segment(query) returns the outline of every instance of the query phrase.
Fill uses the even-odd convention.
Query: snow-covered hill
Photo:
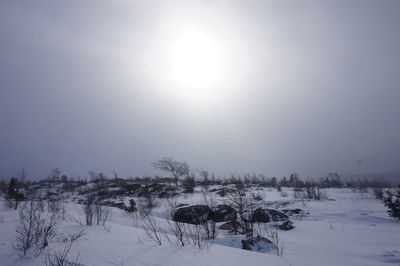
[[[192,246],[176,247],[169,245],[167,240],[159,245],[147,240],[146,234],[140,225],[139,218],[117,208],[112,208],[112,218],[107,226],[84,226],[86,235],[73,243],[69,257],[73,258],[79,255],[81,265],[111,265],[154,266],[158,265],[181,266],[197,266],[210,265],[232,266],[269,265],[278,266],[282,265],[303,266],[340,265],[359,266],[400,265],[400,223],[387,215],[386,210],[381,201],[375,199],[369,194],[354,193],[349,189],[326,189],[329,200],[315,201],[306,201],[294,200],[291,189],[286,189],[288,196],[268,187],[255,192],[261,194],[265,202],[289,202],[285,208],[300,208],[309,213],[304,216],[291,218],[295,226],[294,230],[278,232],[283,249],[283,256],[277,256],[274,252],[264,253],[242,250],[240,242],[245,236],[231,234],[221,230],[209,248],[197,249]],[[83,218],[81,205],[73,202],[71,197],[66,201],[67,219],[58,223],[57,228],[59,235],[39,256],[30,256],[26,258],[20,258],[13,246],[16,236],[15,229],[19,211],[2,207],[0,213],[0,265],[9,266],[43,265],[47,254],[64,249],[64,244],[61,240],[61,234],[81,230]],[[152,215],[160,225],[166,225],[165,215],[167,207],[167,199],[158,199],[160,206],[154,209]],[[199,204],[203,197],[199,191],[192,194],[180,194],[173,199],[178,203]]]

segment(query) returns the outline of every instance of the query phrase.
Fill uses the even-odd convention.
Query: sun
[[[217,82],[221,73],[221,51],[217,43],[208,35],[198,31],[193,30],[189,30],[179,34],[174,43],[173,43],[170,55],[171,67],[171,77],[178,87],[179,86],[193,94],[207,95],[211,93],[212,88]]]

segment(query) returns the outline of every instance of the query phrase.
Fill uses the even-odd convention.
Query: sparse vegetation
[[[392,217],[400,219],[400,188],[399,188],[392,191],[388,189],[383,197],[383,201],[385,205],[386,207],[387,205],[389,215]]]

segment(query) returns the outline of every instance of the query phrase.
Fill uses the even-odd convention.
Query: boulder
[[[177,209],[173,216],[173,221],[191,224],[200,224],[205,222],[208,220],[210,212],[210,208],[206,205],[191,205],[193,206],[184,207]]]
[[[222,230],[231,231],[235,231],[235,226],[237,231],[241,229],[241,225],[235,220],[236,221],[230,221],[223,224],[219,226],[219,229]]]
[[[236,219],[236,211],[231,207],[227,205],[218,205],[216,208],[212,209],[209,218],[210,219],[216,222],[222,222],[231,221]]]
[[[242,245],[242,249],[259,252],[269,252],[275,249],[275,246],[271,241],[264,237],[258,236],[254,237],[251,237],[245,240],[243,240],[241,241]]]
[[[306,213],[305,211],[299,208],[294,208],[296,209],[284,209],[280,211],[282,212],[288,215],[288,216],[299,215],[305,215]]]
[[[292,230],[294,228],[293,223],[289,220],[284,222],[278,226],[280,228],[278,229],[285,230]]]
[[[272,209],[265,209],[259,208],[255,210],[252,217],[252,222],[259,222],[263,223],[274,222],[281,222],[289,220],[289,217],[285,214],[279,211]]]

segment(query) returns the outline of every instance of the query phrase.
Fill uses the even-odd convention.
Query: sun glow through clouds
[[[180,35],[172,47],[171,56],[171,74],[174,81],[183,86],[189,89],[203,89],[216,83],[220,74],[221,62],[219,47],[206,35],[202,33],[194,31],[189,31]]]

